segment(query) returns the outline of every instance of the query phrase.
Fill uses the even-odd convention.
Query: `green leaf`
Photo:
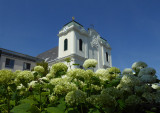
[[[64,112],[67,113],[78,113],[78,110],[77,109],[69,108]]]
[[[71,65],[79,66],[81,64],[73,64]]]
[[[16,84],[9,84],[9,87],[13,90],[11,91],[16,91],[17,87]]]
[[[66,105],[64,99],[65,98],[61,98],[59,101],[60,104],[56,107],[49,107],[44,110],[47,110],[47,112],[52,113],[64,113],[65,111]]]
[[[120,99],[116,102],[119,104],[119,107],[122,111],[125,107],[125,103],[124,100]]]
[[[34,105],[33,104],[29,110],[31,113],[41,113],[38,107]]]
[[[15,106],[15,100],[11,100],[10,102],[10,106],[11,105]]]
[[[64,112],[61,108],[55,107],[49,107],[44,110],[47,110],[47,112],[52,113],[64,113]]]
[[[60,103],[57,107],[63,110],[64,111],[66,107],[65,101],[61,99],[60,102]]]
[[[118,77],[117,79],[113,79],[109,84],[112,86],[116,86],[120,83],[120,79]]]
[[[27,98],[20,101],[21,104],[26,103],[31,104],[29,105],[38,104],[38,102],[37,102],[32,99]]]
[[[90,108],[88,113],[100,113],[100,111],[98,109],[94,108],[95,109],[91,108]]]
[[[50,92],[42,92],[41,94],[42,96],[46,96],[50,95]]]
[[[32,113],[27,111],[31,108],[31,105],[28,103],[24,103],[22,104],[21,104],[17,106],[16,106],[10,111],[13,113]]]

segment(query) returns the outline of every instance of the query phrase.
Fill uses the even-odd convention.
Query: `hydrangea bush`
[[[53,64],[48,74],[43,75],[44,69],[42,66],[36,66],[33,71],[22,71],[18,70],[14,72],[7,70],[0,70],[0,113],[24,113],[28,112],[33,113],[129,113],[158,113],[160,108],[160,80],[157,79],[156,74],[156,70],[147,66],[147,64],[143,62],[134,62],[131,68],[125,68],[122,73],[119,68],[115,67],[104,69],[98,69],[95,73],[92,69],[96,67],[97,63],[96,59],[87,59],[83,65],[86,70],[80,68],[72,69],[68,70],[68,66],[62,63]]]

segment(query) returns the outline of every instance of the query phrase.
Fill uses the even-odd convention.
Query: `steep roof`
[[[69,22],[62,27],[64,27],[71,24],[71,25],[74,24],[80,25],[82,27],[84,26],[74,20],[73,20]]]
[[[58,56],[58,46],[54,48],[53,48],[38,55],[37,57],[43,59],[47,62],[51,61],[57,58]]]

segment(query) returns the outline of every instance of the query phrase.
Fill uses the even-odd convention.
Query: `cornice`
[[[89,35],[85,29],[84,28],[80,28],[74,25],[70,25],[72,26],[67,26],[62,29],[59,33],[58,36],[60,37],[67,34],[68,32],[76,30],[74,31],[76,31],[80,34],[84,35],[88,37]]]
[[[69,57],[72,58],[78,58],[82,60],[86,60],[88,58],[85,58],[79,55],[75,54],[72,54],[67,56],[59,58],[58,58],[48,62],[49,63],[53,62],[57,63],[55,62],[60,62],[64,61],[64,59]]]

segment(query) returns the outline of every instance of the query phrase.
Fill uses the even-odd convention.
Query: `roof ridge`
[[[73,20],[69,22],[63,26],[63,27],[67,25],[72,22],[74,22],[78,24],[83,27],[83,25],[82,25],[76,21],[74,20]]]

